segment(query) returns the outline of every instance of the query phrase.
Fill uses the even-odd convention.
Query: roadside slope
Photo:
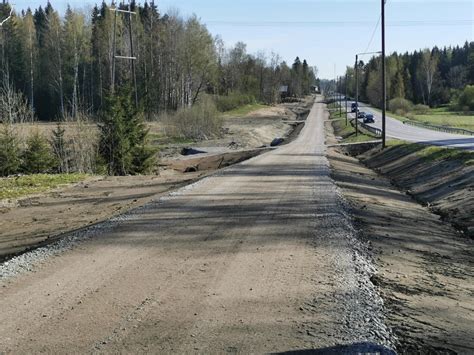
[[[388,310],[387,317],[388,324],[395,332],[399,340],[398,349],[399,353],[451,353],[470,354],[474,349],[474,332],[472,326],[474,322],[474,305],[472,298],[474,291],[474,257],[472,241],[459,233],[447,223],[392,185],[389,180],[379,175],[359,162],[357,158],[346,155],[342,149],[329,149],[329,159],[331,164],[333,177],[350,203],[352,215],[360,236],[365,239],[373,253],[373,258],[378,272],[372,279],[379,287]],[[393,157],[390,151],[382,153],[368,153],[365,157],[376,156],[381,159],[381,155],[386,154]],[[406,168],[404,173],[409,174],[410,169]]]
[[[441,215],[445,221],[454,225],[465,232],[466,236],[474,238],[474,153],[440,148],[432,148],[421,145],[405,144],[397,144],[383,151],[376,148],[358,156],[360,160],[369,167],[390,178],[393,183],[427,206],[434,212]]]

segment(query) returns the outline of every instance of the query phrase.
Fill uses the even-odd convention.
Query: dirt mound
[[[162,162],[169,169],[173,169],[179,172],[188,173],[186,172],[207,171],[211,171],[220,169],[246,160],[268,151],[269,149],[262,148],[260,149],[246,150],[219,154],[200,156],[177,160],[175,159]]]
[[[417,200],[425,205],[464,232],[468,237],[474,237],[474,164],[469,162],[473,158],[474,154],[462,152],[457,153],[439,148],[430,148],[422,145],[405,144],[394,146],[382,151],[377,148],[369,151],[359,156],[360,160],[369,167],[390,178],[395,185],[405,190]]]

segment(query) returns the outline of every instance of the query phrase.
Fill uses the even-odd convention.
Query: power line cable
[[[376,33],[378,29],[382,18],[382,14],[381,13],[378,19],[377,23],[375,27],[370,40],[367,46],[365,51],[363,52],[368,52],[371,45],[374,39]],[[389,0],[385,0],[384,3],[386,5],[388,1]]]
[[[211,20],[203,22],[209,25],[218,25],[236,27],[296,27],[294,26],[303,27],[366,27],[371,25],[364,21],[314,21],[310,22],[298,21],[236,21]],[[474,19],[472,20],[424,20],[412,21],[408,20],[402,21],[395,21],[387,24],[387,27],[428,27],[432,26],[453,27],[472,26],[474,23]]]
[[[381,20],[381,15],[380,15],[376,25],[373,32],[370,40],[364,52],[368,52],[370,47],[371,46],[374,39],[376,33],[379,27]]]

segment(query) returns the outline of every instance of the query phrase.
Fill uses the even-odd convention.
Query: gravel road
[[[331,178],[325,151],[323,122],[328,116],[324,105],[317,101],[299,138],[285,146],[229,168],[190,187],[182,189],[168,198],[155,201],[136,211],[69,240],[70,247],[53,245],[38,252],[15,259],[0,267],[0,352],[13,353],[119,352],[236,353],[282,352],[298,349],[320,349],[343,344],[370,343],[391,347],[394,340],[384,324],[382,299],[369,279],[374,270],[364,246],[357,239],[338,190]]]

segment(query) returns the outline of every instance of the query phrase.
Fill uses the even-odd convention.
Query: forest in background
[[[272,104],[279,102],[282,97],[281,87],[285,87],[284,95],[296,98],[309,94],[316,81],[317,70],[298,58],[290,66],[275,53],[249,54],[243,41],[227,48],[221,37],[212,35],[195,15],[185,19],[177,13],[161,14],[154,3],[109,6],[104,2],[88,13],[68,7],[63,17],[48,2],[44,8],[28,9],[16,14],[5,1],[0,6],[0,19],[6,19],[0,31],[0,175],[51,173],[86,173],[120,175],[148,173],[156,167],[156,149],[149,146],[147,120],[160,120],[165,134],[173,138],[199,140],[219,136],[222,132],[222,112],[258,102]],[[38,119],[42,121],[54,121],[58,124],[47,132],[39,132],[36,126],[28,124]]]
[[[387,98],[389,102],[394,99],[406,99],[412,103],[432,107],[437,107],[448,104],[453,111],[474,111],[474,42],[467,42],[462,46],[426,49],[403,54],[394,53],[386,58],[387,88]],[[359,99],[366,102],[380,108],[382,104],[381,85],[381,56],[371,58],[366,64],[362,61],[358,62],[359,70]],[[348,93],[351,97],[355,97],[355,67],[348,67],[346,72]],[[346,84],[345,78],[337,89],[341,92],[345,92]]]
[[[136,14],[132,16],[131,34],[128,14],[119,13],[117,17],[116,46],[115,55],[130,56],[130,35],[133,41],[136,69],[137,95],[141,107],[148,117],[161,112],[172,111],[192,106],[205,94],[220,96],[245,96],[235,98],[236,104],[252,99],[267,103],[276,103],[280,98],[279,88],[283,85],[288,86],[293,96],[301,96],[308,93],[316,78],[315,70],[298,58],[289,66],[276,53],[251,55],[247,53],[245,44],[240,42],[228,49],[220,36],[214,37],[195,15],[185,19],[177,13],[161,14],[154,2],[139,5],[132,1],[131,8]],[[104,2],[99,6],[95,6],[90,13],[68,8],[62,18],[49,2],[45,7],[14,13],[11,19],[4,25],[0,40],[1,54],[1,87],[20,92],[28,103],[35,115],[41,120],[51,120],[80,113],[94,115],[102,110],[111,88],[113,72],[112,67],[115,12]],[[116,59],[116,86],[133,85],[134,80],[129,60]],[[10,10],[9,4],[2,3],[0,7],[0,17],[6,18]],[[229,98],[221,106],[229,106]],[[122,9],[128,10],[128,6],[118,5]]]

